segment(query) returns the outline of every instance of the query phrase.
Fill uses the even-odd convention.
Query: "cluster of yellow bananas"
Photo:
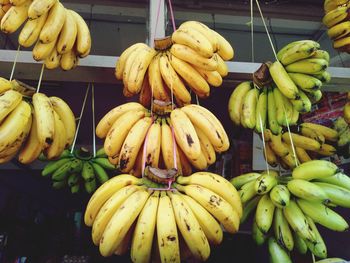
[[[334,231],[346,231],[349,227],[343,217],[330,208],[338,206],[350,208],[350,179],[347,175],[340,173],[338,167],[333,163],[322,160],[314,160],[302,164],[293,170],[292,177],[282,177],[275,171],[259,173],[250,173],[241,175],[232,179],[231,182],[239,191],[243,207],[242,224],[255,210],[255,218],[252,230],[253,239],[260,245],[264,244],[269,235],[269,230],[273,228],[275,239],[269,240],[269,250],[274,252],[275,248],[279,253],[272,253],[273,263],[286,262],[292,262],[289,258],[287,251],[291,251],[295,248],[304,255],[309,249],[316,257],[327,258],[327,248],[317,228],[316,223]]]
[[[119,58],[116,67],[115,75],[118,80],[122,80],[124,85],[123,92],[125,96],[132,96],[140,93],[140,103],[147,107],[150,103],[153,93],[153,98],[159,100],[167,102],[171,101],[171,90],[180,106],[191,102],[191,95],[186,86],[201,98],[208,97],[210,93],[210,86],[219,87],[222,83],[222,78],[228,74],[228,69],[224,60],[229,60],[233,58],[234,52],[230,44],[219,34],[200,22],[194,21],[187,21],[180,26],[165,42],[160,41],[160,46],[156,45],[155,49],[149,47],[145,44],[141,43],[134,44],[123,52]]]
[[[344,157],[348,157],[350,153],[348,147],[350,143],[350,126],[349,128],[350,120],[350,102],[347,102],[343,110],[343,116],[336,119],[333,124],[335,130],[337,130],[339,137],[337,141],[337,145],[338,145],[340,149],[340,153],[344,155]]]
[[[339,51],[346,52],[350,53],[350,19],[349,12],[350,4],[350,0],[325,0],[324,7],[325,15],[322,20],[324,24],[328,29],[327,33],[330,39],[333,40],[333,47]]]
[[[338,141],[339,135],[337,130],[319,124],[311,123],[303,123],[298,126],[299,134],[291,132],[290,134],[287,132],[275,135],[268,129],[264,130],[264,134],[266,153],[265,158],[270,165],[274,167],[280,164],[283,168],[287,170],[295,168],[298,164],[295,162],[304,163],[316,158],[318,156],[333,156],[338,150],[332,145]],[[296,158],[294,155],[291,143],[291,139],[295,148]]]
[[[2,78],[0,78],[0,140],[0,163],[4,163],[9,161],[19,153],[18,158],[20,162],[26,164],[30,163],[39,157],[42,151],[48,159],[53,159],[60,156],[64,149],[72,144],[76,128],[75,119],[74,115],[68,105],[61,99],[57,97],[48,97],[42,93],[35,93],[32,98],[32,105],[24,99],[21,93],[12,89],[12,82]]]
[[[91,38],[89,29],[83,18],[73,10],[65,9],[63,5],[57,0],[0,0],[1,7],[0,16],[3,16],[1,20],[1,30],[6,33],[14,33],[24,22],[25,24],[20,33],[18,39],[19,44],[24,47],[30,47],[35,44],[33,51],[33,58],[38,61],[44,61],[46,68],[53,69],[60,66],[63,70],[69,70],[78,65],[79,57],[84,58],[90,53],[91,45]]]
[[[198,261],[204,261],[210,256],[210,245],[217,245],[222,242],[223,232],[220,223],[228,233],[234,233],[238,231],[240,218],[242,214],[242,207],[237,190],[225,179],[219,175],[207,172],[198,172],[186,177],[181,176],[177,177],[172,191],[160,191],[151,187],[162,187],[144,178],[139,178],[126,174],[119,175],[111,179],[98,188],[91,198],[86,208],[84,220],[86,225],[92,227],[92,238],[95,245],[99,246],[100,253],[104,256],[118,255],[125,254],[131,246],[131,262],[148,262],[152,259],[158,262],[179,262],[187,257],[191,257]]]
[[[131,102],[119,106],[111,110],[101,119],[96,128],[96,135],[101,139],[105,138],[104,145],[105,152],[109,157],[110,162],[117,165],[122,173],[131,173],[137,176],[141,176],[143,163],[148,166],[166,169],[171,169],[177,166],[179,173],[184,175],[188,175],[192,173],[191,165],[198,170],[203,170],[216,161],[216,152],[223,152],[228,150],[230,143],[227,135],[221,123],[210,111],[199,105],[189,104],[181,108],[170,110],[170,116],[166,115],[160,116],[155,113],[152,117],[149,111],[140,104],[135,102]]]

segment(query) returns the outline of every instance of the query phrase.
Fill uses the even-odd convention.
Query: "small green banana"
[[[279,184],[272,188],[272,189],[270,192],[270,197],[272,201],[276,207],[282,208],[289,205],[290,197],[290,193],[288,189],[285,185],[281,185]]]
[[[112,164],[111,164],[107,158],[95,158],[91,159],[92,162],[97,164],[104,168],[105,169],[111,170],[115,170],[117,168]]]
[[[90,194],[94,192],[96,189],[96,180],[94,179],[90,181],[85,181],[84,185],[86,192]]]
[[[343,207],[350,208],[350,190],[347,189],[336,185],[326,183],[318,182],[314,182],[314,184],[320,187],[327,195],[331,203],[335,205],[338,205]]]
[[[253,173],[248,173],[240,175],[231,179],[230,181],[233,186],[237,189],[239,189],[244,185],[256,179],[262,175],[260,173],[256,173],[252,172]]]
[[[269,195],[263,195],[259,202],[258,203],[255,216],[255,220],[259,228],[263,233],[267,233],[269,230],[272,224],[275,207],[270,198]]]
[[[243,224],[247,219],[254,210],[255,212],[255,209],[258,203],[261,198],[261,196],[257,196],[247,202],[245,204],[243,208],[243,212],[242,216],[240,220],[240,223]]]
[[[80,185],[78,184],[74,184],[76,185],[72,185],[70,188],[72,194],[78,193],[80,189]]]
[[[68,175],[70,170],[71,162],[67,162],[64,164],[59,168],[52,174],[52,180],[57,181],[61,181],[65,179]]]
[[[96,177],[100,183],[101,184],[102,184],[109,180],[109,176],[108,175],[102,166],[97,163],[94,163],[93,160],[90,164],[92,165],[94,172],[96,176]]]
[[[263,174],[258,178],[256,179],[255,184],[255,191],[259,194],[261,195],[266,193],[270,191],[276,184],[277,186],[277,179],[275,176],[268,174]]]
[[[293,236],[295,247],[300,254],[306,254],[308,250],[308,248],[304,240],[295,232],[293,232]]]
[[[69,174],[67,182],[69,187],[71,187],[78,183],[79,179],[79,174],[75,173],[71,173],[73,174]]]
[[[320,234],[313,220],[309,217],[307,217],[308,222],[311,229],[314,233],[316,238],[316,242],[311,242],[306,240],[305,242],[310,251],[316,256],[323,259],[327,257],[327,249],[323,239]]]
[[[257,225],[255,221],[253,221],[252,232],[252,237],[256,244],[259,245],[259,246],[264,244],[267,239],[267,235],[261,232]]]
[[[314,181],[319,182],[323,182],[339,186],[348,189],[346,190],[350,190],[350,177],[343,173],[339,172],[332,176],[323,178],[318,178],[314,179]]]
[[[56,161],[51,161],[46,165],[42,171],[42,176],[46,176],[53,173],[54,172],[59,168],[65,164],[66,163],[72,160],[70,159],[72,158],[67,158]]]
[[[84,161],[83,164],[83,166],[82,173],[81,173],[83,178],[86,182],[93,181],[95,179],[95,175],[93,167],[88,161]]]
[[[52,183],[52,187],[55,189],[63,189],[61,188],[65,187],[66,183],[66,181],[62,180],[64,181],[55,181]]]
[[[94,157],[99,158],[107,158],[107,154],[105,152],[104,147],[100,148],[96,153],[96,156]]]
[[[71,161],[71,167],[70,172],[73,173],[80,173],[82,171],[83,167],[83,161],[79,159],[76,158]]]
[[[248,201],[254,197],[257,194],[255,190],[255,181],[252,181],[242,186],[240,190],[238,191],[240,195],[241,201],[243,203],[247,202]]]
[[[292,262],[288,254],[278,243],[275,238],[271,237],[270,237],[268,241],[268,246],[270,258],[270,262],[273,263],[292,263]]]
[[[287,250],[292,251],[294,247],[294,243],[292,233],[290,229],[287,221],[283,214],[283,213],[282,209],[278,208],[277,207],[274,213],[274,221],[273,219],[274,227],[274,231],[275,237],[279,244],[287,249]]]

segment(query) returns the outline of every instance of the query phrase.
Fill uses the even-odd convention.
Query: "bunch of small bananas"
[[[315,123],[306,123],[299,124],[298,129],[298,133],[286,132],[275,135],[268,129],[264,130],[264,134],[266,153],[265,157],[268,163],[273,167],[277,166],[279,164],[286,170],[292,169],[296,167],[297,163],[304,163],[316,158],[318,156],[324,157],[332,156],[337,152],[337,148],[332,145],[338,141],[339,135],[337,130]],[[292,140],[295,150],[296,157],[294,157],[291,140]]]
[[[171,92],[172,90],[177,102],[180,106],[191,102],[191,95],[186,86],[187,86],[196,94],[202,98],[208,97],[210,93],[210,86],[217,87],[222,84],[222,78],[228,74],[228,69],[224,60],[229,60],[233,58],[234,52],[230,44],[219,34],[200,22],[194,21],[187,21],[180,26],[170,37],[164,40],[155,40],[155,50],[142,43],[138,43],[133,45],[124,51],[119,58],[116,67],[115,75],[118,80],[122,80],[124,85],[123,92],[125,96],[129,97],[140,93],[140,103],[148,107],[152,98],[167,102],[171,101]]]
[[[109,157],[110,162],[116,164],[123,173],[131,173],[137,176],[141,176],[141,171],[143,163],[153,167],[170,169],[175,167],[175,161],[180,174],[187,175],[192,173],[191,165],[198,170],[203,170],[216,161],[216,152],[223,152],[228,150],[230,143],[227,135],[221,123],[210,111],[199,105],[189,104],[181,108],[171,109],[163,115],[154,114],[151,116],[150,112],[140,104],[135,102],[131,102],[119,106],[111,110],[101,119],[96,128],[96,135],[101,139],[105,138],[104,145],[105,152]]]
[[[70,188],[71,192],[75,193],[79,192],[82,183],[87,193],[93,193],[97,187],[97,180],[101,185],[110,179],[106,171],[107,170],[115,170],[115,166],[109,163],[104,152],[103,148],[96,152],[96,156],[94,158],[86,149],[82,148],[83,149],[76,150],[71,153],[70,151],[66,150],[62,153],[60,157],[55,160],[48,163],[42,171],[42,176],[52,175],[51,178],[53,182],[52,187],[56,189],[60,189],[66,186]]]
[[[131,261],[136,262],[148,262],[152,259],[158,262],[179,262],[187,257],[191,257],[198,261],[204,261],[210,256],[210,245],[217,245],[221,243],[223,236],[222,225],[227,232],[234,233],[238,231],[240,218],[242,214],[242,208],[237,190],[224,178],[216,174],[205,172],[198,172],[186,177],[178,176],[171,191],[160,190],[164,185],[157,184],[151,181],[146,177],[140,178],[125,174],[114,177],[98,188],[91,198],[86,208],[84,220],[86,225],[92,227],[92,238],[95,245],[99,247],[100,253],[104,256],[118,255],[125,254],[131,246]]]
[[[48,97],[42,93],[35,93],[29,100],[16,90],[12,89],[14,83],[0,77],[0,163],[4,163],[9,161],[19,153],[18,160],[22,163],[27,164],[33,162],[43,152],[48,159],[54,159],[61,155],[65,148],[71,145],[75,133],[76,127],[74,114],[66,103],[61,99],[57,97]],[[17,85],[15,88],[19,90]]]
[[[46,68],[53,69],[60,66],[63,70],[69,70],[78,65],[79,57],[84,58],[90,53],[91,45],[91,38],[89,29],[83,18],[73,10],[65,9],[63,5],[57,0],[1,0],[0,3],[4,5],[1,9],[0,16],[4,12],[1,22],[1,30],[6,33],[14,33],[24,22],[25,24],[20,33],[18,39],[19,44],[24,47],[30,47],[35,44],[33,51],[33,58],[38,61],[44,61]]]
[[[327,248],[315,224],[319,224],[334,231],[344,231],[349,228],[348,223],[337,213],[330,208],[338,206],[350,208],[350,179],[347,175],[340,173],[338,167],[333,163],[323,160],[314,160],[302,164],[293,170],[292,177],[283,177],[274,171],[259,173],[250,173],[241,175],[232,179],[231,182],[239,191],[242,203],[244,204],[241,223],[245,221],[250,214],[255,210],[255,219],[253,224],[252,233],[254,240],[260,245],[264,243],[269,235],[269,231],[272,227],[276,240],[268,241],[276,244],[269,244],[272,248],[278,244],[289,251],[292,251],[295,247],[300,253],[304,254],[309,250],[316,256],[320,258],[327,258]],[[273,262],[292,262],[281,260],[289,256],[285,251],[284,253],[276,253]]]
[[[338,51],[350,53],[350,35],[349,37],[350,29],[349,11],[350,5],[350,0],[325,0],[324,7],[325,15],[322,20],[324,24],[328,29],[327,33],[330,39],[334,41],[332,46]]]

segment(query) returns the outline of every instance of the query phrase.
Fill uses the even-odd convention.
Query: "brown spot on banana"
[[[192,136],[190,134],[186,134],[186,136],[187,144],[191,147],[194,142]]]

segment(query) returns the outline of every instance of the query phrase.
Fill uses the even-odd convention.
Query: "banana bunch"
[[[264,130],[264,134],[266,153],[265,159],[272,167],[276,167],[279,163],[286,170],[292,169],[296,167],[298,163],[304,163],[309,161],[318,157],[328,157],[333,155],[337,152],[337,148],[333,146],[340,138],[337,130],[319,124],[311,123],[301,123],[297,128],[298,133],[290,132],[292,133],[285,132],[282,134],[275,135],[268,129]],[[295,157],[293,151],[291,141],[295,148]]]
[[[48,97],[42,93],[35,93],[31,98],[25,97],[18,91],[12,88],[19,88],[12,83],[14,83],[0,77],[0,159],[0,163],[8,162],[18,154],[18,159],[21,163],[26,164],[33,162],[43,152],[48,159],[53,159],[58,157],[72,143],[76,129],[75,118],[73,113],[67,104],[61,99],[57,97]]]
[[[3,18],[6,13],[11,7],[11,5],[9,1],[0,1],[0,21]]]
[[[145,177],[138,178],[128,174],[122,174],[111,179],[98,188],[91,198],[86,208],[84,219],[86,225],[92,227],[92,239],[94,244],[99,247],[100,254],[105,257],[115,254],[120,255],[127,253],[130,246],[131,262],[148,262],[156,260],[158,262],[179,262],[189,257],[197,261],[205,261],[210,256],[210,245],[219,245],[223,238],[223,232],[221,224],[228,233],[234,233],[238,231],[240,217],[243,213],[237,190],[225,179],[219,175],[207,172],[198,172],[186,177],[178,176],[171,190],[166,191],[163,185],[158,184]]]
[[[101,119],[96,128],[96,134],[99,138],[104,139],[104,148],[110,162],[118,166],[119,170],[123,173],[130,173],[138,177],[142,176],[142,166],[148,166],[165,169],[177,168],[180,174],[187,175],[192,174],[192,167],[198,170],[203,170],[216,161],[216,152],[220,153],[228,150],[230,143],[227,135],[220,121],[209,111],[201,106],[193,104],[189,104],[181,108],[165,110],[164,115],[159,115],[153,112],[153,115],[145,108],[140,104],[135,102],[131,102],[118,106],[111,110]]]
[[[338,51],[350,53],[350,35],[349,37],[350,29],[350,21],[349,16],[350,0],[325,0],[324,5],[325,16],[324,16],[322,21],[324,25],[328,28],[327,33],[330,39],[333,40],[333,47]]]
[[[109,176],[106,170],[115,170],[115,166],[109,162],[103,148],[96,152],[96,156],[94,157],[84,148],[73,151],[73,154],[68,150],[66,150],[55,160],[48,163],[42,171],[42,176],[46,176],[51,175],[52,182],[52,188],[59,189],[69,186],[71,193],[78,193],[82,185],[83,185],[87,193],[92,194],[96,189],[98,183],[102,184],[109,180]],[[44,156],[42,160],[48,161]]]
[[[122,53],[117,62],[115,71],[115,75],[118,80],[122,80],[124,85],[123,94],[128,97],[135,95],[140,93],[139,99],[141,104],[147,107],[152,99],[167,102],[171,101],[171,94],[173,93],[179,106],[185,105],[191,103],[191,95],[187,87],[201,98],[205,98],[209,96],[210,92],[210,86],[217,87],[222,84],[222,78],[228,74],[228,70],[225,60],[233,59],[234,53],[232,46],[219,34],[200,22],[194,21],[186,21],[170,37],[160,40],[155,40],[155,49],[152,48],[142,43],[135,44],[128,48]]]
[[[282,177],[275,171],[266,171],[259,173],[254,172],[241,175],[229,181],[238,189],[243,205],[243,215],[241,219],[241,224],[255,211],[252,233],[253,238],[258,245],[262,245],[269,239],[268,246],[273,263],[282,262],[292,262],[288,255],[295,248],[299,253],[304,254],[309,250],[317,257],[323,259],[327,257],[327,249],[325,243],[316,226],[318,224],[334,231],[345,231],[350,227],[344,218],[332,209],[337,206],[350,208],[350,178],[341,172],[335,164],[322,160],[314,160],[302,164],[293,170],[291,177]]]
[[[350,153],[349,149],[350,141],[350,130],[349,126],[350,122],[350,102],[347,102],[343,110],[343,116],[337,118],[333,123],[334,129],[338,132],[339,136],[338,141],[337,139],[337,144],[340,150],[340,154],[344,155],[345,158],[349,158],[348,157]]]
[[[0,17],[2,17],[0,26],[2,31],[9,34],[14,33],[23,23],[24,25],[18,37],[18,41],[20,45],[27,48],[35,45],[32,52],[35,60],[44,62],[46,68],[53,69],[60,66],[63,70],[70,70],[77,66],[80,58],[86,57],[90,53],[91,45],[91,38],[89,29],[85,21],[79,14],[72,10],[67,9],[57,0],[10,0],[11,7],[8,10],[8,5],[1,6]]]

